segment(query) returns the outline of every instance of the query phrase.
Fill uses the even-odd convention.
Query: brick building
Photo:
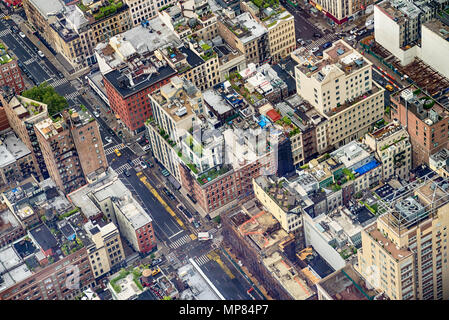
[[[444,148],[448,148],[448,137],[449,127],[448,122],[449,116],[449,112],[443,107],[420,89],[414,86],[411,86],[398,92],[391,96],[391,117],[398,120],[407,131],[410,137],[410,141],[412,146],[412,169],[424,163],[429,164],[429,156],[434,154]]]
[[[13,89],[16,94],[20,94],[25,88],[25,84],[24,84],[20,69],[17,63],[17,60],[13,58],[4,44],[0,41],[0,88],[7,86]]]

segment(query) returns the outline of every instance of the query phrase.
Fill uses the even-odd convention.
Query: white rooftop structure
[[[242,43],[243,42],[248,42],[253,40],[263,35],[263,34],[268,32],[268,31],[263,25],[259,23],[253,18],[249,12],[245,12],[240,15],[235,18],[235,19],[251,32],[250,34],[241,38]]]
[[[0,249],[0,274],[3,280],[0,284],[0,292],[4,291],[16,283],[21,281],[27,278],[32,275],[32,273],[20,257],[16,252],[12,246],[8,246]]]
[[[212,89],[208,89],[208,90],[202,92],[203,100],[220,114],[224,114],[232,109],[230,105],[225,101],[225,99]]]
[[[11,133],[7,134],[6,138],[2,141],[12,155],[16,158],[14,159],[19,159],[27,155],[31,154],[31,152],[27,147],[15,134],[11,132]]]
[[[58,14],[59,13],[63,10],[65,6],[61,0],[51,0],[53,1],[45,0],[30,0],[30,1],[37,9],[43,16],[48,18],[49,16]]]
[[[335,151],[331,153],[331,156],[337,157],[344,165],[347,169],[357,169],[361,165],[365,164],[366,159],[370,158],[371,154],[364,147],[363,149],[362,144],[355,141],[351,141],[351,142],[343,146]]]
[[[9,165],[15,162],[16,160],[14,156],[9,152],[5,145],[0,145],[0,167],[4,167]]]

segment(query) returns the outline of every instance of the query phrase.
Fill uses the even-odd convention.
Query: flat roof
[[[232,108],[222,96],[214,90],[213,89],[209,89],[205,91],[203,91],[203,99],[208,105],[219,113],[219,114],[223,114],[227,112],[232,110]]]
[[[13,133],[9,133],[3,141],[4,145],[6,146],[8,150],[14,157],[17,160],[27,155],[31,154],[31,152],[25,144]]]
[[[61,0],[55,0],[51,1],[45,0],[30,0],[30,1],[34,6],[42,15],[43,16],[48,19],[49,16],[58,14],[58,13],[62,12],[65,7],[65,6]]]
[[[29,231],[30,234],[42,249],[43,251],[47,251],[48,249],[57,247],[58,243],[56,239],[45,224],[41,224],[40,226]]]
[[[144,74],[140,75],[139,79],[135,80],[138,84],[130,87],[121,85],[120,80],[123,76],[120,70],[116,69],[103,75],[119,93],[123,97],[127,97],[151,86],[155,84],[176,74],[178,72],[168,65],[159,68],[157,72],[149,75]]]

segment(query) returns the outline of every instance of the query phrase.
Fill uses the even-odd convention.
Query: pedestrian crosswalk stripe
[[[7,29],[0,31],[0,37],[3,37],[9,34],[11,34],[11,30],[10,29]]]
[[[323,37],[316,40],[306,46],[307,49],[310,50],[314,48],[315,47],[319,47],[325,43],[331,41],[335,41],[336,39],[336,38],[335,34],[328,34]]]
[[[35,61],[36,61],[35,57],[33,57],[23,62],[24,65],[28,65]]]
[[[210,261],[210,259],[207,255],[204,255],[200,256],[194,259],[194,261],[198,264],[196,265],[201,266],[203,265],[209,261]]]
[[[119,175],[122,174],[127,168],[128,170],[131,169],[131,166],[127,163],[113,170]]]
[[[79,96],[79,92],[75,91],[75,92],[70,93],[64,96],[67,100],[77,98]]]
[[[191,239],[188,235],[184,235],[184,236],[169,244],[170,248],[174,249],[178,248],[191,241]]]
[[[115,149],[121,150],[122,149],[125,147],[124,144],[118,144],[120,145],[116,145],[112,147],[110,147],[106,149],[105,150],[105,154],[107,155],[111,154],[115,152]]]
[[[61,78],[63,79],[58,79],[54,81],[51,81],[50,84],[52,87],[56,87],[67,83],[70,82],[65,78]]]

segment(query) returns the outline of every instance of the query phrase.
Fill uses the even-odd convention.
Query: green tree
[[[38,86],[32,88],[28,90],[24,91],[22,95],[27,98],[35,100],[48,105],[48,112],[50,116],[51,116],[63,110],[68,107],[68,103],[66,99],[62,96],[57,93],[54,88],[50,86],[47,82],[43,82]]]

